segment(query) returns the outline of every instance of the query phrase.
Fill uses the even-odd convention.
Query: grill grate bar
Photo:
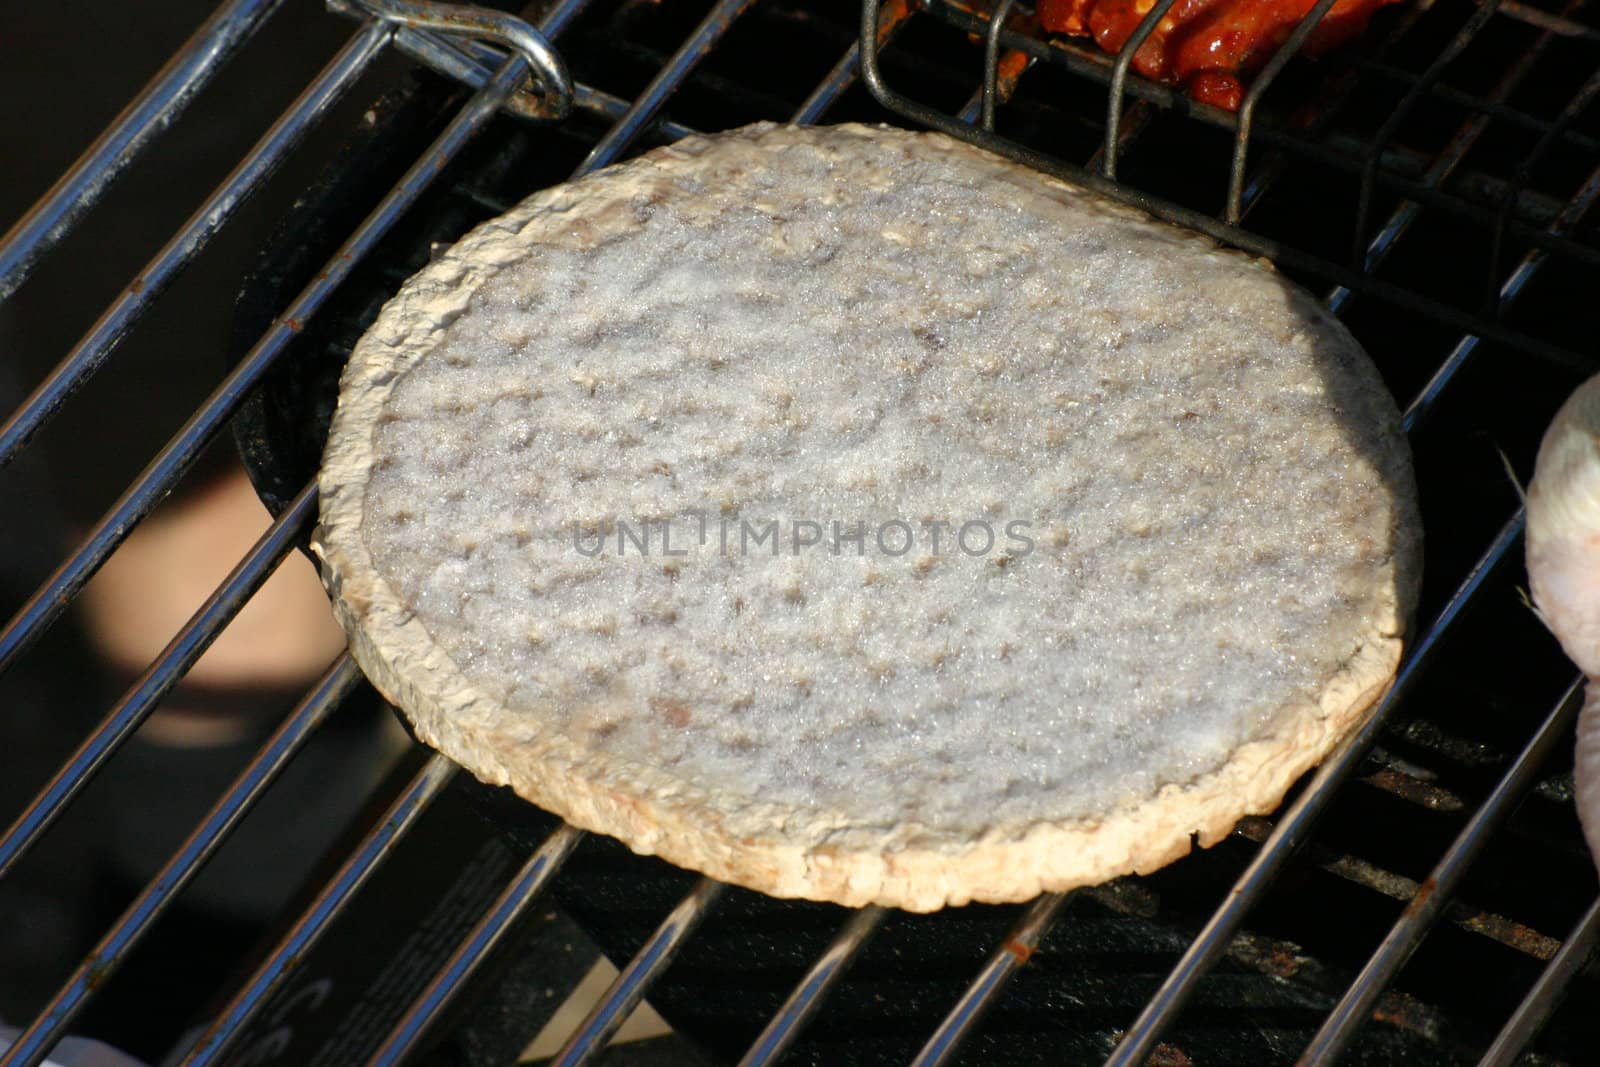
[[[1063,904],[1071,894],[1046,893],[1034,901],[912,1062],[914,1067],[937,1067],[950,1059],[1014,974],[1026,963],[1054,922]]]
[[[552,1067],[579,1067],[603,1050],[607,1042],[643,998],[648,988],[673,960],[682,944],[697,927],[726,886],[703,876],[666,918],[619,975],[555,1058]]]
[[[395,33],[395,46],[407,55],[475,89],[481,89],[506,57],[504,52],[474,38],[451,39],[417,27],[401,26]],[[545,25],[544,32],[556,36],[580,11],[575,8],[565,8],[553,14],[550,24]],[[525,113],[507,106],[506,113],[518,117],[528,117]]]
[[[1165,1027],[1171,1023],[1192,994],[1199,980],[1226,950],[1235,932],[1283,865],[1309,835],[1310,828],[1328,804],[1336,787],[1356,769],[1393,709],[1408,692],[1459,615],[1522,534],[1524,515],[1520,507],[1504,526],[1409,653],[1390,688],[1366,722],[1315,773],[1310,783],[1279,819],[1272,832],[1223,901],[1171,971],[1106,1062],[1107,1067],[1133,1067],[1148,1058]]]
[[[304,319],[314,313],[457,153],[488,120],[528,71],[521,58],[509,59],[489,85],[474,96],[312,281],[130,486],[69,560],[65,561],[0,633],[0,674],[43,634],[116,548],[186,472],[300,330]],[[587,0],[564,0],[550,21],[586,4]]]
[[[813,125],[855,83],[859,75],[859,42],[854,42],[851,46],[791,117],[790,121],[797,125]],[[906,17],[903,0],[889,0],[889,8],[879,32],[880,40],[891,41]],[[895,11],[901,12],[897,17]]]
[[[1430,189],[1439,187],[1450,177],[1489,127],[1490,119],[1486,113],[1477,113],[1459,128],[1425,173],[1422,180]],[[1383,228],[1369,244],[1361,262],[1363,271],[1370,274],[1422,213],[1418,200],[1408,199],[1398,205]],[[1488,98],[1500,104],[1509,97],[1533,69],[1537,61],[1557,37],[1549,32],[1541,34],[1497,82]],[[1348,287],[1338,286],[1324,298],[1331,310],[1339,312],[1353,293]],[[1583,0],[1573,0],[1568,9],[1575,8]]]
[[[619,119],[626,113],[628,106],[627,101],[601,90],[580,83],[575,86],[575,104],[579,107],[599,115],[615,120]],[[663,119],[656,126],[656,132],[672,141],[695,135],[698,131],[670,119]],[[500,209],[499,213],[509,209],[512,204]]]
[[[838,980],[853,963],[857,955],[885,917],[885,910],[877,906],[869,906],[856,911],[786,1000],[740,1062],[739,1067],[758,1067],[780,1061]]]
[[[410,54],[427,56],[427,61],[448,71],[453,78],[480,90],[492,77],[503,56],[479,42],[463,41],[460,47],[418,31],[402,30],[396,37],[397,46]],[[581,83],[573,83],[573,101],[575,107],[616,120],[627,112],[628,102],[603,90]],[[674,141],[699,132],[669,119],[663,119],[656,126],[657,132]],[[498,214],[508,211],[513,205],[492,200],[476,190],[462,190],[463,194]]]
[[[1507,180],[1469,167],[1452,176],[1441,186],[1450,191],[1446,195],[1456,196],[1473,202],[1472,210],[1477,210],[1491,203],[1498,203]],[[1529,227],[1546,226],[1559,212],[1565,201],[1542,191],[1524,190],[1519,196],[1518,212],[1528,221],[1516,224]],[[1385,166],[1400,172],[1414,175],[1424,173],[1430,157],[1409,148],[1395,146],[1387,150]],[[1349,151],[1359,151],[1359,144],[1333,131],[1326,138],[1328,144]]]
[[[993,65],[993,80],[986,71],[984,83],[976,90],[956,116],[959,121],[969,125],[980,125],[987,131],[992,132],[994,128],[994,111],[998,105],[1007,101],[1013,95],[1022,75],[1032,67],[1034,60],[1025,53],[1013,50],[996,56]]]
[[[1522,131],[1542,135],[1551,130],[1553,122],[1512,106],[1506,102],[1476,95],[1449,85],[1434,84],[1429,93],[1440,102],[1464,109]],[[1356,58],[1351,64],[1359,69],[1408,85],[1416,79],[1416,75],[1380,60]],[[1587,153],[1600,152],[1600,139],[1579,130],[1566,129],[1559,134],[1560,141],[1570,148]],[[1584,5],[1584,0],[1577,0],[1564,10],[1571,12]],[[1550,27],[1540,27],[1548,29],[1555,37],[1566,38],[1570,36]],[[1502,14],[1510,5],[1502,4]]]
[[[856,80],[859,57],[859,44],[853,44],[789,121],[798,125],[813,124]],[[627,101],[603,90],[579,82],[574,84],[574,103],[578,108],[616,120],[625,116],[630,106]],[[484,50],[473,48],[478,54],[476,59],[463,58],[462,66],[452,68],[452,73],[461,80],[475,87],[481,87],[493,72],[482,64]],[[656,122],[654,131],[669,140],[679,140],[685,137],[698,135],[700,131],[664,117]],[[515,205],[494,199],[477,190],[467,189],[461,193],[486,210],[499,215]],[[898,23],[886,23],[885,39],[891,39]]]
[[[1120,125],[1127,89],[1127,77],[1133,58],[1173,5],[1176,0],[1158,0],[1141,20],[1117,54],[1110,75],[1105,136],[1101,148],[1104,175],[1107,180],[1115,180],[1118,157],[1121,144]]]
[[[1353,70],[1347,70],[1310,103],[1309,114],[1296,122],[1302,135],[1308,138],[1325,138],[1326,126],[1348,100],[1358,83]],[[1247,184],[1240,191],[1240,212],[1235,222],[1245,217],[1277,179],[1282,177],[1288,162],[1281,148],[1270,153]],[[1412,6],[1395,30],[1378,48],[1383,54],[1401,40],[1422,15],[1422,8]],[[1228,179],[1232,185],[1232,173]]]
[[[1307,844],[1301,854],[1302,861],[1349,883],[1406,905],[1423,890],[1423,883],[1355,855],[1312,842]],[[1497,913],[1461,904],[1448,907],[1447,916],[1449,922],[1463,932],[1492,941],[1542,962],[1547,960],[1559,946],[1559,941]],[[1260,844],[1269,838],[1273,825],[1262,817],[1251,817],[1241,821],[1236,830],[1238,837]],[[1238,949],[1238,941],[1230,949],[1230,954]],[[1241,932],[1240,940],[1251,935]],[[1364,782],[1375,784],[1369,777]]]
[[[1581,706],[1583,678],[1576,678],[1498,784],[1450,846],[1303,1053],[1299,1063],[1331,1062],[1341,1055],[1358,1028],[1365,1023],[1371,1007],[1431,929],[1444,910],[1452,894],[1489,839],[1509,817],[1521,798],[1535,783],[1536,777],[1556,746],[1565,737]]]
[[[212,15],[58,181],[0,241],[0,301],[4,301],[20,287],[39,258],[69,232],[72,227],[137,156],[178,117],[214,74],[276,9],[283,0],[233,0]]]
[[[575,173],[574,177],[589,173],[615,160],[654,117],[666,100],[722,37],[736,19],[752,6],[755,0],[720,0],[717,4],[639,96],[624,115],[593,148]]]
[[[1600,898],[1596,898],[1536,980],[1481,1061],[1479,1067],[1512,1067],[1524,1047],[1535,1038],[1554,1010],[1561,992],[1590,959],[1600,941]]]
[[[285,111],[223,182],[145,267],[24,404],[0,428],[0,469],[4,467],[97,371],[147,307],[210,241],[243,202],[275,171],[282,160],[356,81],[382,49],[390,34],[386,25],[374,22],[359,31]]]
[[[1319,93],[1302,117],[1297,117],[1296,123],[1305,137],[1320,137],[1324,135],[1326,125],[1348,100],[1359,80],[1353,71],[1347,71]],[[1252,179],[1242,188],[1240,218],[1248,214],[1267,188],[1281,177],[1286,167],[1286,156],[1280,149],[1269,154]],[[1382,55],[1404,38],[1424,13],[1422,6],[1408,8],[1395,30],[1379,44],[1378,53]]]
[[[518,922],[554,878],[584,833],[564,823],[536,850],[398,1023],[369,1063],[382,1065],[399,1064],[417,1048],[419,1041],[487,955]]]
[[[1553,14],[1514,0],[1506,0],[1501,6],[1501,12],[1509,17],[1543,29],[1548,29],[1568,38],[1595,40],[1600,38],[1600,32],[1573,20],[1565,14]]]
[[[791,121],[800,125],[814,124],[832,103],[854,84],[859,75],[860,46],[858,41],[852,43],[850,47],[796,112]],[[882,48],[892,41],[910,14],[908,0],[886,0],[876,33],[877,46]]]
[[[1362,236],[1367,232],[1376,178],[1382,151],[1422,99],[1438,81],[1447,67],[1464,52],[1499,8],[1499,0],[1483,2],[1445,48],[1424,71],[1421,77],[1411,83],[1403,97],[1366,147],[1362,167],[1361,180],[1351,254],[1351,264],[1360,267],[1364,262]]]
[[[1136,99],[1123,114],[1119,129],[1117,140],[1118,152],[1125,151],[1148,127],[1155,114],[1155,110],[1147,101]],[[1084,164],[1084,170],[1091,172],[1102,168],[1106,153],[1105,146],[1103,142]]]
[[[1506,229],[1511,213],[1520,194],[1527,184],[1536,166],[1554,145],[1557,135],[1566,129],[1582,115],[1600,92],[1600,71],[1590,77],[1563,109],[1556,123],[1539,141],[1523,161],[1504,188],[1495,227],[1491,256],[1491,277],[1497,274],[1505,240]]]
[[[520,18],[495,9],[463,4],[444,4],[429,0],[329,0],[329,8],[359,19],[368,16],[420,30],[431,30],[449,36],[464,35],[493,41],[526,61],[531,84],[518,86],[499,103],[510,113],[534,120],[558,120],[565,117],[571,109],[571,80],[561,57],[542,33],[536,31]],[[425,60],[436,54],[448,57],[447,69],[455,67],[458,61],[450,46],[419,35],[407,39],[413,43],[425,42],[418,52]]]
[[[1460,340],[1423,389],[1406,408],[1402,420],[1403,427],[1408,434],[1430,413],[1447,385],[1481,343],[1481,337],[1469,334]],[[1548,255],[1537,248],[1528,252],[1499,289],[1497,304],[1500,309],[1508,309],[1548,259]],[[1583,186],[1551,225],[1552,231],[1568,229],[1576,225],[1600,197],[1600,166],[1590,174]]]
[[[791,118],[792,123],[802,125],[813,123],[855,83],[859,65],[859,42],[850,47]],[[603,90],[581,83],[574,83],[574,102],[579,108],[617,120],[627,117],[630,109],[628,102]],[[495,57],[487,49],[468,42],[467,50],[475,53],[474,57],[461,56],[462,64],[450,68],[452,74],[464,82],[477,87],[485,83],[491,72],[484,62]],[[903,0],[891,0],[879,35],[884,41],[891,40],[906,16]],[[697,130],[670,119],[659,119],[654,130],[669,141],[699,134]],[[470,190],[467,194],[487,210],[500,214],[512,207]],[[678,82],[692,70],[691,65],[677,75]],[[650,122],[647,116],[641,123]]]
[[[1047,40],[1004,28],[1001,32],[1001,43],[1007,47],[1025,50],[1038,59],[1045,59],[1076,75],[1088,77],[1108,86],[1112,80],[1116,58],[1098,49],[1055,38]],[[1188,100],[1182,93],[1162,83],[1135,77],[1128,85],[1125,93],[1165,108],[1181,103],[1189,109],[1189,113],[1215,126],[1231,126],[1234,115],[1212,106]],[[982,36],[990,19],[988,6],[974,0],[926,0],[921,8],[935,17],[966,32]]]
[[[1254,79],[1239,108],[1230,171],[1229,186],[1223,217],[1229,224],[1237,224],[1242,217],[1242,200],[1245,183],[1245,172],[1255,113],[1261,99],[1287,64],[1299,51],[1330,10],[1335,0],[1317,0],[1316,4],[1298,23],[1286,41],[1282,43]]]
[[[476,89],[481,89],[505,57],[504,53],[471,39],[456,41],[425,30],[406,26],[397,28],[394,34],[394,44],[403,53],[424,64]]]
[[[290,973],[380,863],[415,822],[455,772],[455,765],[437,753],[428,761],[318,895],[315,901],[182,1061],[183,1067],[212,1063],[222,1056],[244,1025],[249,1022],[281,980]]]
[[[1014,0],[999,0],[990,15],[989,28],[984,39],[984,70],[980,101],[981,122],[984,129],[992,133],[995,129],[996,109],[1001,97],[1000,74],[1001,59],[1000,32],[1004,27],[1014,6]],[[1033,62],[1025,53],[1015,53],[1022,59],[1024,68]],[[964,121],[973,121],[963,112]]]
[[[1391,193],[1474,224],[1493,227],[1497,222],[1498,208],[1485,206],[1422,179],[1415,179],[1386,169],[1381,172],[1380,181]],[[1600,264],[1600,250],[1570,238],[1556,238],[1540,227],[1534,222],[1517,219],[1507,223],[1507,231],[1522,241],[1569,258],[1575,263],[1593,267]],[[1321,164],[1345,170],[1351,169],[1350,156],[1366,151],[1364,143],[1352,143],[1345,137],[1331,138],[1326,145],[1305,142],[1295,143],[1279,131],[1264,130],[1257,133],[1257,138],[1285,147],[1292,145],[1297,154]],[[1338,272],[1319,267],[1319,272],[1331,278]],[[1536,207],[1540,200],[1528,198],[1529,207]],[[1358,279],[1365,277],[1364,272],[1351,272]],[[1350,286],[1370,290],[1372,286]]]
[[[1230,173],[1230,223],[1237,225],[1254,207],[1271,186],[1281,177],[1286,168],[1286,156],[1280,147],[1270,153],[1249,182],[1244,182],[1244,174],[1239,156],[1248,146],[1236,132],[1234,165]],[[1359,80],[1354,71],[1349,71],[1324,90],[1297,120],[1303,137],[1319,137],[1336,113],[1347,103]],[[1378,55],[1385,55],[1409,34],[1424,13],[1424,7],[1416,6],[1406,11],[1399,23],[1378,47]],[[1233,190],[1236,185],[1240,186],[1237,205],[1233,201]]]
[[[814,124],[822,115],[829,104],[853,84],[858,76],[859,62],[859,44],[852,44],[810,96],[798,108],[791,121],[800,125]],[[899,23],[895,22],[884,40],[892,40],[892,30],[898,28]]]
[[[341,654],[313,689],[291,713],[191,835],[88,956],[37,1019],[0,1058],[0,1067],[38,1067],[74,1018],[210,857],[310,736],[364,679],[349,654]]]
[[[188,671],[294,547],[294,542],[315,512],[317,497],[315,486],[307,486],[269,528],[173,639],[95,731],[0,839],[0,877],[4,876],[61,814],[88,781]]]
[[[506,58],[506,54],[471,35],[457,39],[422,28],[420,22],[414,26],[396,22],[394,41],[397,48],[420,62],[480,90]],[[568,78],[557,56],[548,48],[548,40],[560,34],[581,11],[581,6],[566,5],[549,13],[540,26],[541,41],[514,30],[515,21],[493,12],[493,21],[503,31],[500,36],[528,57],[539,56],[564,83],[553,91],[558,94],[565,90]],[[544,120],[554,117],[550,109],[563,105],[556,101],[549,102],[524,88],[510,95],[502,104],[508,114],[528,119]],[[396,18],[416,17],[410,10],[394,14]],[[338,0],[330,0],[330,7],[343,9]],[[442,29],[445,24],[431,21],[427,24]],[[548,97],[553,94],[551,87],[541,87]],[[356,12],[367,11],[366,7],[355,7]]]

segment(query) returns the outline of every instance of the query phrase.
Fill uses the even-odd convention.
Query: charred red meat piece
[[[1198,101],[1236,111],[1243,97],[1242,77],[1263,66],[1314,5],[1316,0],[1178,0],[1134,56],[1133,69],[1148,78],[1182,86]],[[1041,25],[1049,32],[1093,37],[1102,49],[1115,54],[1154,5],[1154,0],[1039,0],[1038,14]],[[1308,38],[1303,53],[1313,55],[1348,41],[1362,32],[1376,9],[1398,0],[1338,0]]]

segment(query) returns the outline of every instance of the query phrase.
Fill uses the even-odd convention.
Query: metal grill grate
[[[1327,286],[1326,301],[1364,341],[1406,407],[1430,537],[1428,586],[1417,630],[1395,686],[1369,724],[1321,768],[1273,820],[1247,820],[1230,841],[1163,874],[1016,908],[920,917],[820,908],[787,912],[817,944],[739,1041],[747,1064],[838,1056],[841,1045],[805,1045],[820,1027],[856,1026],[862,1061],[940,1064],[959,1056],[1171,1064],[1236,1033],[1221,1015],[1272,1017],[1291,1001],[1224,1000],[1250,973],[1299,998],[1296,1021],[1265,1034],[1239,1062],[1383,1061],[1509,1064],[1544,1031],[1541,1062],[1579,1062],[1600,1035],[1571,1009],[1550,1020],[1568,986],[1597,984],[1587,963],[1600,930],[1600,901],[1563,790],[1578,687],[1510,591],[1523,516],[1499,469],[1498,447],[1526,471],[1542,420],[1594,361],[1592,293],[1600,266],[1589,210],[1600,188],[1593,100],[1599,35],[1581,3],[1408,4],[1384,13],[1360,45],[1314,64],[1289,60],[1301,34],[1257,78],[1237,118],[1128,75],[1138,36],[1116,57],[1078,41],[1041,39],[1026,10],[951,0],[799,8],[772,0],[715,0],[694,25],[657,11],[658,33],[611,33],[642,5],[563,0],[527,24],[399,0],[362,0],[343,9],[362,21],[354,36],[0,430],[3,469],[107,361],[146,309],[385,50],[394,49],[474,90],[304,290],[282,305],[228,375],[0,634],[0,672],[26,656],[98,569],[323,318],[358,321],[362,270],[391,289],[408,274],[392,233],[444,195],[469,202],[449,231],[503,209],[564,160],[582,174],[655,140],[763,116],[804,122],[897,114],[1076,180],[1274,261],[1303,284]],[[162,869],[0,1058],[0,1067],[38,1064],[295,754],[361,682],[341,655]],[[281,512],[267,533],[0,838],[0,878],[12,872],[301,539],[316,509],[316,488],[303,480],[262,490]],[[118,176],[279,6],[271,0],[231,0],[0,244],[0,300],[17,295],[29,273]],[[186,1064],[229,1062],[239,1041],[451,785],[452,765],[436,755],[423,761],[177,1059]],[[544,837],[371,1050],[374,1063],[419,1055],[481,965],[514,937],[547,891],[584,881],[581,834],[560,826]],[[712,882],[654,878],[679,894],[676,905],[608,941],[633,957],[555,1060],[564,1066],[593,1058],[646,993],[672,1003],[674,959],[716,954],[722,914],[761,906]],[[959,930],[943,1003],[841,1005],[841,991],[885,941],[887,954]],[[499,186],[449,177],[472,147],[515,136],[547,159]],[[814,30],[806,50],[777,65],[751,22],[789,18]],[[1366,912],[1314,944],[1318,916],[1292,915],[1299,892]],[[1148,935],[1128,956],[1098,955],[1083,944],[1137,927]],[[1136,970],[1129,983],[1103,995],[1095,961]],[[525,125],[564,110],[569,95],[575,116],[560,128]],[[1069,1036],[1028,1036],[1043,1017]],[[1489,986],[1490,1017],[1476,1007],[1474,983]],[[898,1015],[923,1028],[915,1035],[882,1025]],[[1508,678],[1502,668],[1522,656],[1527,673]],[[1438,976],[1467,959],[1478,972]],[[539,91],[518,89],[532,64]]]

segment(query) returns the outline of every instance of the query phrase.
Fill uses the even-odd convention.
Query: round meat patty
[[[941,135],[859,126],[808,129],[763,125],[683,142],[540,194],[475,230],[404,286],[358,345],[347,368],[322,472],[317,554],[356,659],[424,739],[479,776],[635,849],[770,894],[928,910],[969,901],[1012,901],[1157,867],[1224,836],[1242,815],[1271,811],[1291,784],[1353,729],[1392,680],[1419,580],[1420,538],[1409,458],[1393,403],[1361,348],[1314,300],[1262,263]]]

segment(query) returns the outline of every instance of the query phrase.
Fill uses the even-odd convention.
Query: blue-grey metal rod
[[[1332,92],[1325,95],[1320,91],[1309,112],[1296,118],[1295,125],[1301,134],[1312,137],[1318,136],[1327,129],[1327,120],[1347,103],[1359,79],[1352,76],[1342,76],[1331,83]],[[1242,213],[1248,214],[1254,204],[1282,175],[1285,169],[1285,158],[1281,152],[1269,157],[1267,164],[1259,168],[1242,191]],[[1380,63],[1404,40],[1426,12],[1426,8],[1415,5],[1407,8],[1395,21],[1377,46],[1370,59]]]
[[[628,102],[607,92],[578,82],[575,86],[575,103],[578,108],[614,120],[626,113]],[[671,120],[663,120],[655,126],[656,133],[669,140],[678,140],[701,132]]]
[[[448,782],[456,767],[445,756],[436,754],[421,769],[295,925],[181,1062],[184,1067],[216,1063],[285,976],[292,972],[374,870]]]
[[[618,977],[554,1059],[552,1067],[579,1067],[603,1050],[611,1037],[643,998],[650,985],[666,969],[683,943],[703,919],[724,888],[724,884],[702,877],[661,924]]]
[[[316,513],[317,495],[315,485],[304,488],[190,619],[84,743],[0,839],[0,877],[4,876],[61,814],[88,781],[185,674],[292,549],[296,539]]]
[[[719,0],[696,29],[634,102],[627,112],[594,147],[577,170],[575,176],[588,173],[614,161],[655,116],[666,100],[709,52],[737,18],[753,4],[755,0]]]
[[[141,271],[31,396],[0,427],[0,469],[10,463],[28,442],[100,368],[150,304],[193,259],[245,201],[270,176],[316,122],[344,95],[381,51],[392,30],[384,23],[372,22],[355,35],[271,127],[233,171]]]
[[[860,42],[857,38],[789,120],[795,125],[808,125],[816,123],[833,103],[857,81],[860,71]],[[909,0],[888,0],[878,24],[876,40],[880,49],[888,45],[906,22],[910,14]]]
[[[396,1026],[383,1045],[368,1061],[370,1067],[388,1067],[402,1063],[418,1046],[430,1026],[504,935],[513,928],[546,888],[584,833],[564,823],[535,851]]]
[[[1480,1062],[1479,1067],[1513,1067],[1525,1047],[1538,1034],[1559,1002],[1560,996],[1572,979],[1587,963],[1600,942],[1600,897],[1589,907],[1528,991]]]
[[[1236,117],[1235,142],[1230,168],[1229,188],[1224,211],[1225,222],[1237,225],[1242,219],[1246,166],[1255,113],[1260,101],[1286,65],[1300,50],[1331,9],[1335,0],[1317,0],[1311,10],[1304,15],[1289,36],[1274,52],[1266,64],[1255,76],[1243,99]]]
[[[403,27],[395,34],[395,44],[400,50],[474,88],[481,88],[492,76],[501,57],[493,49],[472,41],[455,42]],[[629,106],[626,100],[583,83],[573,83],[574,106],[615,120],[625,114]],[[656,131],[668,140],[676,140],[699,132],[678,123],[665,119],[656,125]],[[509,204],[500,210],[509,210]]]
[[[1053,923],[1068,894],[1048,893],[1035,900],[1003,943],[992,955],[983,969],[912,1062],[913,1067],[936,1067],[949,1061],[977,1022],[993,1003],[1010,979],[1030,957]]]
[[[823,80],[794,113],[790,121],[797,125],[810,125],[815,123],[838,96],[851,86],[859,76],[859,43],[855,42],[841,57]]]
[[[812,93],[795,112],[790,121],[798,125],[810,125],[815,123],[838,96],[851,86],[859,76],[859,42],[852,44]]]
[[[1374,1002],[1410,957],[1442,913],[1468,869],[1535,780],[1557,743],[1564,739],[1583,702],[1583,678],[1574,681],[1488,797],[1465,826],[1388,933],[1297,1061],[1303,1067],[1336,1061],[1367,1017]]]
[[[980,113],[981,122],[985,130],[994,133],[998,105],[1000,50],[1000,37],[1015,0],[998,0],[990,14],[990,25],[985,36],[985,58],[983,82],[980,91],[981,98]]]
[[[957,120],[968,125],[978,125],[992,135],[994,131],[994,110],[1000,103],[1004,103],[1014,91],[1021,74],[1031,68],[1035,61],[1033,57],[1024,51],[1015,51],[1007,56],[1021,56],[1025,65],[1008,88],[1000,83],[998,73],[998,66],[1003,57],[996,56],[996,82],[988,82],[988,72],[985,73],[985,83],[973,92],[966,103],[956,115]],[[1125,135],[1121,140],[1125,144],[1129,141]],[[994,92],[991,96],[991,83]]]
[[[80,546],[23,607],[0,634],[0,674],[7,670],[59,615],[138,522],[143,519],[187,471],[312,315],[477,131],[493,116],[501,101],[526,77],[527,65],[515,57],[505,63],[490,83],[472,98],[394,188],[287,309],[131,485]],[[588,0],[564,0],[546,22],[570,19],[570,9],[581,8]]]
[[[1420,181],[1430,189],[1441,185],[1457,168],[1490,125],[1492,116],[1486,110],[1473,112],[1440,151]],[[1527,48],[1522,50],[1513,66],[1506,71],[1484,99],[1487,106],[1501,105],[1532,71],[1539,68],[1544,53],[1559,36],[1547,29]],[[1369,242],[1362,265],[1364,272],[1372,273],[1388,254],[1393,246],[1421,214],[1422,208],[1415,200],[1404,200],[1396,207],[1380,232]],[[1330,308],[1337,314],[1354,294],[1349,287],[1337,286],[1324,299]],[[1472,35],[1458,36],[1449,49],[1463,48],[1471,42]]]
[[[1115,180],[1121,144],[1120,127],[1126,92],[1126,81],[1132,62],[1140,48],[1166,16],[1176,0],[1158,0],[1145,14],[1118,52],[1113,67],[1108,93],[1106,128],[1100,154],[1104,177]]]
[[[1229,945],[1240,924],[1305,838],[1343,780],[1353,773],[1383,727],[1389,713],[1408,693],[1444,638],[1478,590],[1522,534],[1525,513],[1519,508],[1506,523],[1408,654],[1392,686],[1362,726],[1326,760],[1294,803],[1280,816],[1274,828],[1234,886],[1156,992],[1106,1062],[1108,1067],[1136,1067],[1145,1063],[1163,1031],[1191,996],[1197,983]]]
[[[396,23],[394,43],[401,51],[447,76],[476,88],[480,88],[504,60],[504,52],[473,38],[457,38]],[[530,120],[547,121],[542,96],[525,89],[508,97],[503,106],[507,114]],[[480,55],[487,55],[480,63]]]
[[[392,22],[454,36],[495,41],[525,60],[538,93],[525,89],[516,90],[500,103],[515,115],[542,120],[565,119],[572,106],[572,81],[565,63],[544,32],[529,25],[523,18],[491,8],[470,4],[441,3],[436,0],[352,0],[357,7]]]
[[[1460,28],[1446,47],[1437,53],[1419,78],[1411,80],[1404,96],[1394,105],[1367,145],[1362,167],[1353,238],[1352,258],[1354,266],[1365,269],[1362,241],[1372,206],[1377,172],[1384,149],[1417,105],[1439,80],[1443,73],[1469,46],[1500,7],[1501,0],[1484,0]],[[1520,67],[1531,66],[1533,51],[1523,51]],[[1542,37],[1549,39],[1548,30]]]
[[[857,956],[868,939],[881,923],[887,913],[882,907],[868,906],[857,911],[809,970],[740,1061],[739,1067],[760,1067],[778,1062],[789,1049],[804,1027],[820,1007],[824,999]]]
[[[49,191],[0,240],[0,302],[17,291],[38,259],[66,233],[127,167],[185,108],[221,66],[283,1],[279,0],[232,0],[218,8]],[[14,100],[10,106],[26,106],[26,102]]]
[[[0,1058],[0,1067],[37,1067],[61,1037],[62,1033],[212,855],[310,736],[362,680],[362,673],[347,654],[341,654],[314,688],[291,713],[184,844],[96,946],[32,1024]]]

